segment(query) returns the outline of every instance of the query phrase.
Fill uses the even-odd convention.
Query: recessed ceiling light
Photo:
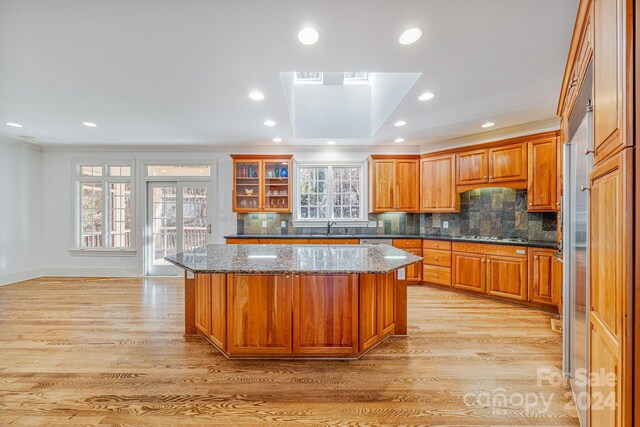
[[[319,39],[319,35],[318,31],[310,27],[306,27],[299,31],[298,36],[299,41],[303,44],[308,45],[312,45],[316,43]]]
[[[496,124],[493,122],[487,122],[483,124],[480,126],[483,128],[489,128],[494,126]]]
[[[414,43],[421,38],[422,32],[420,28],[410,28],[403,32],[400,36],[398,40],[400,44],[404,45],[408,45]]]
[[[431,92],[426,92],[422,94],[417,98],[421,101],[426,101],[431,99],[434,98],[435,94]]]
[[[336,143],[335,141],[331,140],[332,141],[327,141],[327,144],[330,145],[335,145]]]
[[[395,121],[394,126],[399,127],[405,126],[407,123],[407,122],[403,120],[400,120],[396,122]]]
[[[264,123],[265,126],[270,127],[274,127],[276,125],[275,121],[271,120],[266,120]]]
[[[262,92],[256,91],[252,91],[254,92],[249,93],[249,96],[252,100],[259,101],[264,99],[264,95]]]
[[[282,139],[278,137],[274,137],[276,138],[273,138],[273,142],[279,143],[282,142]]]
[[[83,125],[89,127],[93,127],[93,128],[97,127],[97,124],[92,122],[84,121],[86,122],[82,122]]]
[[[5,124],[12,127],[22,128],[24,126],[18,123],[10,122],[6,122]]]
[[[396,143],[401,143],[405,141],[405,139],[403,138],[397,138],[393,141]]]

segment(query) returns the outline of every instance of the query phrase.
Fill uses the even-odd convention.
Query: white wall
[[[172,151],[166,147],[158,147],[123,150],[112,148],[78,150],[72,147],[46,147],[0,140],[0,178],[4,184],[2,201],[0,207],[0,285],[41,276],[138,276],[144,273],[143,229],[145,222],[144,186],[142,165],[144,161],[169,163],[184,161],[215,162],[217,171],[213,178],[215,198],[213,242],[224,243],[223,235],[234,234],[237,230],[237,215],[232,212],[232,162],[229,153],[294,153],[298,161],[364,161],[371,152],[362,147],[326,147],[314,148],[277,146],[221,148],[214,152],[209,148],[192,148],[181,151]],[[134,160],[136,164],[136,181],[134,187],[134,210],[136,237],[133,256],[74,256],[70,251],[73,247],[74,232],[72,164],[74,160],[91,160]],[[376,148],[374,152],[417,153],[417,147],[390,146]]]
[[[2,196],[0,200],[0,285],[40,276],[40,267],[42,263],[40,210],[41,212],[41,154],[38,146],[26,143],[16,142],[0,139],[0,181],[2,185]]]

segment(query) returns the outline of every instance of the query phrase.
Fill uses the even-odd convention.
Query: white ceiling
[[[285,144],[302,146],[326,143],[326,139],[295,139],[280,75],[284,71],[350,71],[423,73],[420,78],[371,139],[338,139],[338,145],[388,145],[396,137],[406,138],[404,145],[427,145],[484,131],[479,126],[486,121],[496,122],[495,130],[554,117],[578,0],[229,0],[225,1],[203,0],[0,0],[0,136],[29,137],[42,144],[133,145],[274,145],[272,137],[282,137]],[[320,31],[320,41],[311,47],[300,44],[295,34],[307,24]],[[416,26],[423,30],[423,37],[414,45],[402,46],[396,41],[402,30]],[[258,103],[246,96],[253,89],[264,91],[265,99]],[[416,99],[424,90],[436,93],[435,99],[423,103]],[[262,125],[267,118],[278,122],[274,129]],[[3,122],[21,122],[23,129],[8,127]],[[397,129],[392,123],[402,118],[408,125]],[[82,121],[96,122],[97,128],[82,127]]]

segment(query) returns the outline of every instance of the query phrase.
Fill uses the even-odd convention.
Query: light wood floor
[[[46,278],[0,287],[0,425],[233,425],[283,424],[298,425],[578,425],[568,387],[537,381],[537,368],[559,372],[561,365],[561,335],[550,330],[548,316],[540,312],[424,287],[409,287],[409,337],[394,337],[359,361],[228,361],[201,338],[182,338],[182,286],[178,279],[70,279]],[[550,408],[544,412],[542,403],[527,410],[520,400],[538,395],[551,400]]]

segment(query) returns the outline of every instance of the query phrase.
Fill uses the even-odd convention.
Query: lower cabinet
[[[292,278],[287,275],[259,275],[239,274],[229,276],[229,282],[227,288],[227,308],[228,312],[227,339],[227,350],[230,356],[272,355],[281,355],[292,354],[292,320],[291,311],[293,295],[293,285]]]
[[[487,293],[491,295],[523,301],[527,300],[527,259],[510,257],[488,255],[486,263],[487,265]]]
[[[529,248],[529,275],[530,301],[541,304],[557,306],[559,302],[560,290],[561,282],[557,284],[558,278],[558,274],[553,271],[559,269],[553,256],[555,251],[551,249],[547,249]],[[561,279],[561,270],[560,272],[560,281]]]
[[[358,275],[305,275],[296,275],[294,280],[293,317],[293,354],[312,355],[321,355],[357,354],[358,348]]]
[[[453,274],[452,287],[458,289],[476,292],[485,293],[486,289],[486,256],[482,254],[463,253],[459,252],[453,252],[452,256]]]
[[[520,301],[527,301],[528,296],[527,255],[527,248],[517,246],[499,245],[476,243],[454,242],[452,255],[453,273],[452,288],[480,293],[505,299]]]
[[[368,274],[360,276],[359,295],[359,328],[359,342],[360,352],[366,351],[386,336],[394,332],[395,325],[396,287],[395,276],[392,272],[391,274],[381,275]]]

